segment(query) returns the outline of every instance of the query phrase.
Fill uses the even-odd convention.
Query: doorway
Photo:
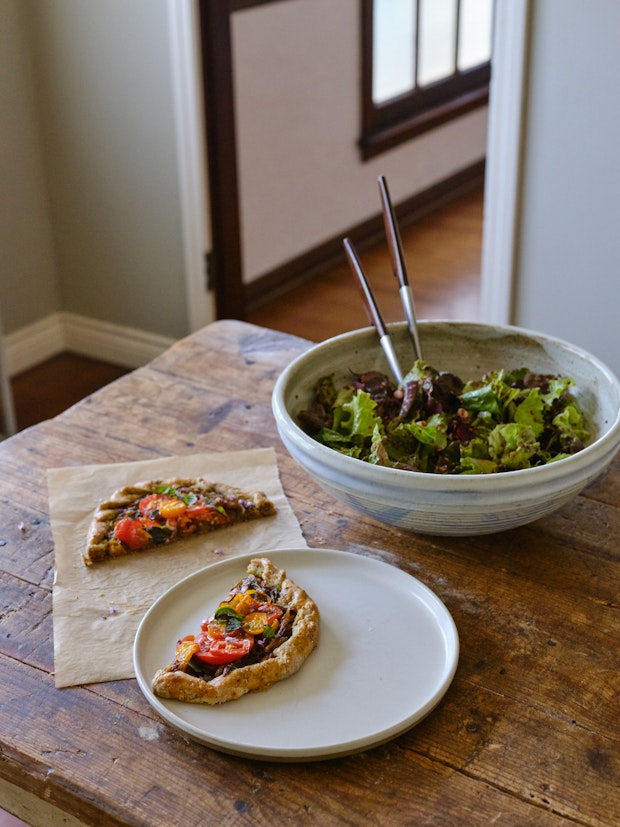
[[[266,4],[260,0],[199,0],[199,46],[202,62],[201,76],[207,125],[208,189],[211,212],[211,249],[209,257],[209,286],[215,292],[216,318],[246,318],[246,289],[243,276],[237,149],[237,137],[235,130],[231,17],[236,11],[283,2],[278,0]],[[498,71],[494,68],[494,86],[502,90],[508,88],[510,102],[496,100],[490,115],[489,144],[493,150],[491,164],[487,164],[486,181],[490,193],[484,197],[495,202],[484,209],[487,214],[484,237],[481,313],[483,320],[506,322],[510,313],[510,304],[519,156],[520,110],[514,100],[521,100],[523,55],[526,41],[528,0],[517,0],[509,4],[500,3],[496,23],[495,48],[498,52]],[[494,231],[490,235],[488,221],[494,221]]]

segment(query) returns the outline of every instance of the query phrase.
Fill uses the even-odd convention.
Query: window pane
[[[415,84],[414,71],[415,28],[415,0],[374,0],[373,17],[373,69],[372,96],[374,104],[379,104],[412,90]]]
[[[460,35],[458,53],[458,70],[465,70],[489,61],[491,57],[493,0],[461,0]]]
[[[418,83],[422,86],[433,82],[453,74],[455,70],[455,50],[457,7],[457,0],[420,0],[420,29]]]

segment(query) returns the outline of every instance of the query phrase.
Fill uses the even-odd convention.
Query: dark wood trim
[[[360,7],[361,25],[360,29],[361,37],[360,75],[361,79],[361,127],[360,146],[364,136],[370,133],[374,127],[375,115],[375,108],[372,101],[373,75],[373,5],[372,0],[360,0]]]
[[[242,263],[239,197],[238,193],[232,48],[230,19],[232,6],[230,0],[198,0],[201,43],[204,104],[207,136],[207,165],[208,169],[212,244],[211,267],[212,287],[215,293],[216,315],[218,319],[227,318],[243,319],[245,315],[245,296]]]
[[[232,12],[263,5],[269,5],[275,2],[279,2],[290,1],[288,0],[229,0],[230,8]]]
[[[374,157],[438,126],[488,103],[489,97],[489,89],[488,85],[472,92],[464,94],[455,99],[421,112],[420,114],[398,120],[384,126],[376,126],[371,129],[365,130],[359,140],[359,144],[363,160],[367,160]]]
[[[230,318],[243,320],[246,316],[239,198],[232,39],[231,34],[231,16],[234,12],[283,0],[198,0],[198,9],[202,66],[203,98],[207,138],[207,162],[211,211],[211,253],[209,257],[209,281],[215,295],[215,311],[217,319]]]
[[[355,226],[346,229],[312,249],[268,272],[246,285],[247,310],[251,311],[283,295],[290,290],[321,275],[326,270],[346,262],[342,241],[344,237],[349,237],[360,251],[370,248],[385,238],[382,214],[378,211],[376,215]],[[396,205],[395,210],[400,227],[407,226],[476,188],[484,185],[486,161],[482,160],[458,172],[446,179]]]

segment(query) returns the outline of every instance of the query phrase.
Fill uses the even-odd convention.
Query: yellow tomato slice
[[[246,615],[242,625],[243,630],[253,635],[262,634],[267,624],[268,626],[268,615],[264,612],[251,612]]]
[[[162,501],[159,505],[158,510],[160,515],[165,519],[173,519],[179,517],[186,511],[187,507],[186,503],[176,497],[171,499]]]
[[[219,620],[211,617],[202,627],[204,632],[205,630],[209,636],[213,638],[217,638],[224,637],[226,630],[226,621]]]
[[[198,651],[200,647],[195,641],[193,636],[188,636],[188,638],[181,640],[177,646],[175,653],[175,659],[181,663],[188,663],[193,655]]]
[[[257,601],[248,593],[239,592],[233,596],[233,598],[226,603],[238,614],[241,615],[246,615],[256,609],[258,605]]]

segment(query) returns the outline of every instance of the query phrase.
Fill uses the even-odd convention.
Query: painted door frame
[[[512,322],[519,226],[520,188],[523,147],[523,113],[527,87],[525,70],[528,56],[530,0],[496,0],[493,71],[489,108],[482,259],[481,296],[481,321],[506,325]],[[237,185],[235,170],[223,165],[222,181],[213,181],[207,170],[207,152],[208,130],[205,126],[199,0],[167,0],[170,32],[172,77],[175,106],[179,180],[185,251],[185,274],[189,325],[192,331],[217,318],[243,314],[230,313],[229,301],[220,301],[206,290],[205,256],[207,252],[219,252],[217,234],[238,232],[238,215],[230,217],[228,230],[212,222],[211,207],[215,216],[222,214],[219,202],[223,187]],[[234,279],[233,298],[240,288],[241,264],[239,260],[227,263]],[[229,11],[245,6],[242,1],[218,0]],[[226,126],[230,133],[234,125]]]
[[[527,91],[527,68],[529,41],[530,0],[495,0],[493,60],[489,105],[482,254],[481,297],[481,322],[509,325],[514,322],[514,297],[516,281],[523,156],[523,131],[524,109]]]
[[[174,103],[175,129],[177,145],[177,168],[183,239],[187,317],[190,333],[215,320],[214,295],[207,284],[206,256],[212,247],[208,174],[206,162],[207,135],[204,114],[199,20],[196,0],[167,0],[172,87]]]
[[[168,0],[173,87],[176,104],[180,186],[186,241],[186,277],[190,326],[194,329],[214,318],[245,318],[245,301],[241,239],[239,191],[237,175],[236,130],[234,105],[232,28],[231,17],[234,12],[260,4],[263,0]],[[202,180],[204,204],[200,200],[194,184]],[[209,292],[210,301],[207,309],[200,293]],[[205,239],[206,244],[199,250],[199,238]]]

